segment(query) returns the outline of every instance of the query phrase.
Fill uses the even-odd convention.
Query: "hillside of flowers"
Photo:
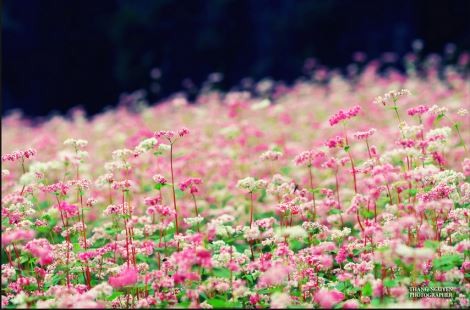
[[[224,92],[208,87],[192,101],[178,96],[156,105],[121,106],[87,119],[81,111],[39,122],[14,114],[2,118],[2,167],[1,302],[3,308],[355,308],[396,307],[431,308],[469,308],[470,284],[469,208],[470,204],[470,85],[468,77],[469,54],[462,54],[459,62],[450,66],[430,61],[419,67],[408,66],[405,74],[394,70],[380,71],[381,62],[371,62],[345,76],[336,71],[313,67],[310,78],[299,79],[290,86],[266,80],[249,90]],[[412,287],[450,291],[450,297],[412,297]]]

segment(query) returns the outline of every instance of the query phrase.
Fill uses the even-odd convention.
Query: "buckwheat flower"
[[[50,185],[40,187],[41,191],[48,193],[54,193],[58,194],[67,195],[67,193],[70,187],[68,184],[62,182],[58,182]]]
[[[175,215],[175,210],[167,206],[163,205],[156,205],[155,208],[156,212],[162,216],[171,217]]]
[[[249,241],[252,241],[260,239],[261,235],[261,233],[258,227],[259,226],[254,226],[250,228],[248,227],[244,227],[244,238]]]
[[[68,218],[73,217],[78,215],[78,207],[74,205],[68,203],[64,201],[57,205],[56,204],[56,208],[60,211],[63,212],[64,216],[64,217]]]
[[[302,239],[308,237],[308,234],[306,230],[300,226],[290,226],[292,227],[287,227],[279,228],[276,230],[276,234],[281,237],[283,238],[285,237],[293,239]]]
[[[264,179],[260,179],[255,182],[256,189],[266,189],[268,185],[268,182],[265,180]]]
[[[381,104],[385,106],[387,102],[391,101],[395,103],[398,99],[398,97],[411,95],[411,92],[407,89],[402,89],[400,90],[394,90],[390,91],[383,95],[383,97],[381,96],[376,97],[373,102],[375,104]]]
[[[30,148],[29,149],[22,151],[18,151],[18,150],[8,154],[2,155],[2,161],[15,161],[20,160],[29,159],[36,155],[37,153],[38,152],[34,149]]]
[[[401,131],[404,137],[408,139],[416,138],[423,130],[423,125],[409,126],[405,124],[405,125],[401,127]]]
[[[152,177],[155,183],[162,185],[165,185],[167,182],[166,178],[159,174],[157,174]]]
[[[5,169],[2,169],[2,176],[8,176],[10,174],[9,170]]]
[[[192,194],[194,194],[198,192],[198,188],[197,185],[200,185],[202,182],[203,181],[199,178],[189,178],[183,182],[179,184],[179,187],[181,191],[186,191],[189,187],[191,195]]]
[[[256,190],[256,180],[252,177],[247,177],[243,179],[242,179],[237,182],[237,188],[244,189],[250,192],[252,192]]]
[[[148,197],[144,198],[144,202],[146,206],[154,206],[161,203],[162,201],[161,197],[157,196],[158,197]]]
[[[89,207],[93,207],[95,204],[96,206],[97,200],[93,198],[88,198],[86,202],[86,206]]]
[[[135,151],[137,155],[142,154],[153,149],[158,143],[157,139],[153,137],[144,140],[140,142],[138,146],[135,147],[134,151]]]
[[[324,160],[326,156],[325,152],[321,151],[317,151],[311,150],[309,151],[305,151],[296,156],[294,160],[295,164],[299,166],[305,165],[306,166],[320,166],[321,164]]]
[[[204,220],[202,216],[201,218],[200,214],[199,216],[191,218],[185,218],[183,219],[186,224],[192,226],[196,225],[200,223]]]
[[[260,155],[260,159],[263,160],[268,161],[266,160],[274,161],[279,160],[283,155],[283,153],[282,152],[274,151],[267,151]]]
[[[88,145],[88,141],[81,139],[75,139],[69,138],[64,141],[64,145],[71,146],[72,146],[76,149],[84,148],[84,147]]]
[[[335,289],[331,290],[331,291],[325,288],[322,288],[314,294],[314,301],[319,304],[321,308],[329,309],[333,308],[333,306],[341,302],[344,298],[344,294],[341,292]]]
[[[424,139],[433,141],[437,139],[441,140],[446,139],[450,136],[451,132],[451,128],[446,126],[447,127],[442,127],[433,129],[427,132]]]
[[[336,125],[342,121],[349,119],[353,117],[357,116],[361,109],[360,106],[357,106],[357,105],[346,111],[344,110],[340,110],[334,115],[329,119],[330,126]]]
[[[119,274],[115,276],[111,276],[108,281],[110,285],[114,288],[118,288],[132,285],[136,283],[137,283],[138,277],[138,273],[136,269],[132,268],[127,268],[122,270]]]
[[[133,156],[134,152],[132,150],[128,149],[120,149],[113,151],[112,156],[113,160],[117,161],[118,160],[122,161],[126,161]]]
[[[373,135],[376,131],[376,129],[374,128],[372,128],[366,131],[359,131],[353,134],[353,135],[356,139],[361,140],[366,139]]]
[[[113,204],[109,205],[108,205],[106,209],[102,212],[106,215],[117,215],[122,213],[118,206]]]
[[[458,184],[464,180],[465,178],[463,174],[452,170],[443,170],[445,171],[440,171],[433,175],[432,176],[433,181],[436,183],[440,183],[452,185],[453,184]]]
[[[437,201],[445,198],[449,198],[450,194],[456,189],[443,183],[440,183],[430,191],[429,192],[418,195],[418,199],[423,202]]]
[[[458,115],[463,117],[468,115],[468,113],[469,113],[467,109],[462,108],[460,109],[459,109],[457,113]]]
[[[430,113],[436,115],[442,115],[447,113],[448,111],[449,110],[445,107],[439,107],[438,105],[434,105],[427,111]]]
[[[465,176],[466,177],[470,176],[470,158],[466,158],[464,159],[462,164],[463,172]]]
[[[39,260],[40,265],[45,266],[43,265],[48,265],[52,263],[54,259],[53,254],[53,248],[52,246],[47,239],[42,238],[40,239],[35,239],[28,242],[25,246],[25,250],[29,251],[32,255],[38,258]]]
[[[340,136],[336,136],[335,138],[332,138],[328,140],[327,141],[325,144],[328,148],[334,148],[338,147],[340,148],[344,147],[346,143],[344,138]]]
[[[291,298],[289,294],[286,293],[276,292],[271,295],[271,299],[270,308],[275,309],[285,309],[289,306],[291,302]]]
[[[407,110],[407,114],[410,116],[414,116],[416,115],[421,116],[429,110],[429,107],[424,105],[420,105],[415,107],[414,107]]]
[[[31,230],[18,229],[16,230],[12,230],[7,232],[3,232],[1,237],[1,241],[3,245],[5,245],[11,243],[12,241],[29,240],[33,239],[35,235],[35,232]]]
[[[178,135],[181,137],[182,137],[189,134],[190,133],[188,129],[184,127],[182,128],[178,131]]]
[[[35,183],[36,179],[37,179],[34,173],[29,172],[24,174],[20,177],[19,182],[22,185],[29,185]]]

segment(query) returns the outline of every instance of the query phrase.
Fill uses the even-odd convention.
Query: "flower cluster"
[[[259,82],[244,81],[243,92],[222,93],[205,86],[191,103],[182,96],[130,110],[121,107],[81,121],[60,117],[35,123],[14,114],[2,118],[2,161],[14,161],[2,170],[1,308],[192,308],[260,308],[469,308],[470,160],[468,149],[470,123],[464,121],[468,88],[464,65],[439,67],[440,76],[433,66],[418,67],[420,74],[379,74],[378,63],[364,64],[364,55],[356,55],[362,65],[349,77],[310,64],[312,80],[302,79],[289,86],[266,79]],[[453,293],[443,298],[412,298],[409,287],[450,287]],[[401,100],[410,91],[387,91],[399,85],[411,89],[416,96]],[[393,105],[385,108],[372,103],[373,97],[385,92],[375,102]],[[191,126],[192,139],[180,139],[190,133],[183,125]],[[221,80],[216,74],[210,80]]]

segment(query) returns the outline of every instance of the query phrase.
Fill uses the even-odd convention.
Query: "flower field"
[[[469,240],[470,169],[469,130],[470,89],[467,56],[460,64],[449,66],[429,66],[403,74],[393,71],[380,75],[375,61],[347,78],[333,71],[317,70],[311,79],[299,80],[291,86],[264,82],[254,91],[222,91],[204,90],[193,103],[178,97],[153,106],[119,107],[87,119],[79,110],[67,118],[57,116],[39,124],[15,114],[2,118],[2,308],[76,308],[303,308],[446,307],[469,308],[470,279]],[[411,296],[418,286],[434,292],[450,291],[449,296]]]

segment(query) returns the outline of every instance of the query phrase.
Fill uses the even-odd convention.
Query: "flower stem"
[[[170,143],[170,168],[171,172],[172,188],[173,203],[175,212],[175,232],[177,235],[179,231],[178,220],[178,215],[176,203],[176,198],[174,180],[173,161],[173,143]]]

